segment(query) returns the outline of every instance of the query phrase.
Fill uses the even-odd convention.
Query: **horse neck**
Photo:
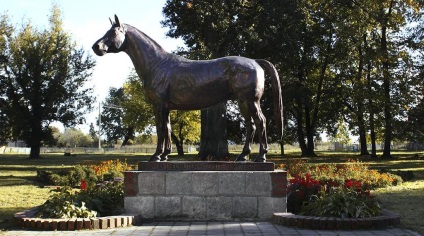
[[[152,70],[158,63],[164,59],[169,55],[161,46],[148,36],[141,31],[129,25],[126,25],[127,29],[126,37],[127,45],[124,51],[128,54],[132,61],[137,72],[145,74]]]

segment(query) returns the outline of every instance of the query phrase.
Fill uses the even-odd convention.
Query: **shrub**
[[[304,203],[309,201],[311,197],[318,194],[321,189],[321,185],[318,181],[311,179],[309,174],[307,174],[306,177],[299,177],[297,174],[294,179],[290,179],[289,192],[288,190],[287,203],[288,211],[295,213],[299,213]]]
[[[312,196],[312,197],[307,204],[303,205],[300,214],[311,216],[333,217],[352,218],[360,218],[377,216],[381,214],[381,207],[377,200],[371,195],[369,191],[356,190],[352,188],[342,187],[330,188],[329,191],[322,191],[317,195]]]
[[[78,197],[78,191],[73,190],[69,187],[63,187],[56,190],[51,190],[55,192],[45,203],[38,208],[38,212],[35,216],[42,218],[87,218],[96,217],[97,213],[94,211],[90,210],[85,206],[85,202],[81,201]]]
[[[318,180],[321,182],[336,182],[339,184],[343,184],[347,180],[356,180],[365,184],[368,189],[372,189],[401,184],[402,180],[399,176],[388,173],[379,173],[378,171],[369,169],[369,165],[360,161],[350,160],[342,164],[336,164],[332,163],[320,165],[311,165],[302,160],[297,160],[290,163],[287,169],[290,177],[292,178],[295,176],[304,177],[308,172],[312,178]]]
[[[380,173],[374,170],[370,170],[368,165],[358,161],[350,160],[343,164],[308,165],[304,160],[291,162],[288,166],[289,178],[290,176],[287,200],[288,211],[297,214],[301,213],[311,215],[324,216],[351,217],[365,217],[380,214],[380,208],[378,203],[370,193],[370,190],[380,187],[384,187],[401,183],[402,179],[398,176],[387,173]]]
[[[123,178],[117,178],[113,181],[106,181],[102,182],[91,188],[87,188],[86,190],[81,190],[79,196],[81,200],[85,202],[88,208],[96,211],[101,216],[117,215],[124,212],[124,197]]]
[[[90,187],[94,187],[98,182],[107,181],[105,180],[112,181],[116,178],[123,177],[123,171],[129,170],[133,168],[125,161],[127,160],[121,161],[118,159],[114,160],[111,160],[99,162],[98,164],[88,165],[77,165],[73,167],[69,170],[51,171],[37,171],[37,180],[44,183],[61,186],[80,187],[81,180],[84,180]]]
[[[124,161],[118,160],[105,161],[95,165],[78,165],[73,168],[65,175],[60,175],[53,173],[40,173],[40,178],[46,178],[46,174],[51,181],[58,181],[55,183],[62,183],[64,187],[56,191],[39,209],[37,216],[47,218],[95,217],[97,215],[103,216],[114,215],[123,213],[124,205],[123,170],[124,171],[132,168]],[[69,186],[79,186],[80,190],[73,189]]]

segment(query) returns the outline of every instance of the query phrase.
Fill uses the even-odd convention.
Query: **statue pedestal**
[[[139,166],[139,171],[125,171],[125,212],[140,214],[141,219],[173,221],[177,220],[190,221],[196,220],[207,221],[215,221],[222,220],[226,221],[247,220],[271,220],[274,212],[286,212],[287,175],[286,171],[274,170],[274,163],[245,163],[223,162],[160,162],[156,163],[142,162]]]

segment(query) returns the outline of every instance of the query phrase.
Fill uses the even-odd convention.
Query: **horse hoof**
[[[160,159],[161,162],[166,162],[168,159],[168,157],[166,156],[161,156]]]
[[[154,156],[156,155],[152,156],[149,160],[149,162],[160,162],[161,160],[162,159],[158,156]]]
[[[256,162],[266,162],[266,158],[263,156],[257,156],[255,160],[253,161]]]
[[[245,156],[238,156],[236,160],[234,161],[239,162],[246,162],[247,161],[247,157]]]

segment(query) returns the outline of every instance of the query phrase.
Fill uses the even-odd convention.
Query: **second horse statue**
[[[121,23],[115,14],[115,22],[111,22],[112,26],[103,37],[96,41],[92,48],[95,53],[99,56],[109,53],[127,52],[132,61],[137,73],[142,81],[145,90],[146,98],[153,106],[156,124],[158,140],[156,152],[152,156],[149,161],[166,161],[171,151],[171,128],[169,114],[170,110],[197,110],[207,108],[230,99],[237,100],[246,124],[247,132],[245,144],[242,152],[235,161],[246,161],[251,151],[251,144],[257,128],[259,143],[259,153],[254,162],[265,162],[268,148],[266,132],[266,119],[261,110],[260,101],[264,91],[265,77],[261,64],[270,74],[272,79],[274,112],[277,128],[282,136],[283,107],[279,77],[275,68],[270,62],[260,59],[252,59],[236,56],[225,57],[212,60],[190,60],[167,52],[155,41],[141,31],[130,25]]]

